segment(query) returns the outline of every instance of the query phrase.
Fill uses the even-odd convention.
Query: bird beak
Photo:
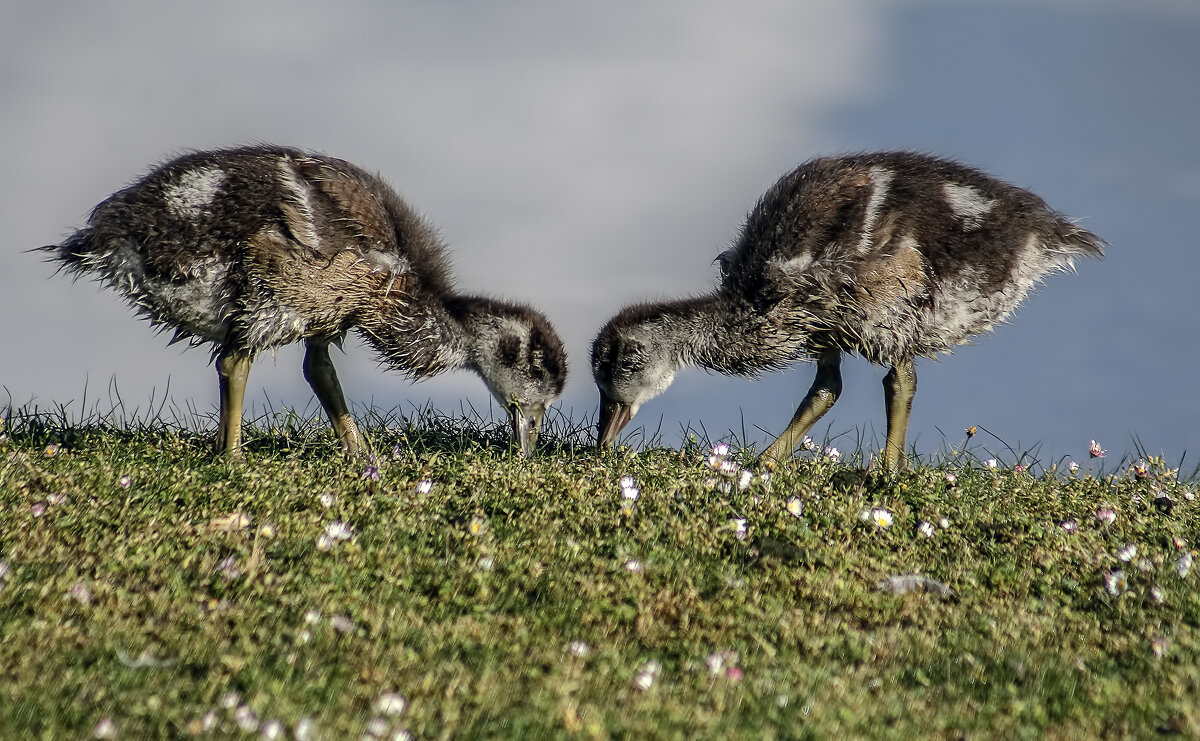
[[[530,456],[536,446],[539,432],[546,408],[541,405],[532,405],[523,409],[519,404],[514,403],[509,406],[509,414],[514,440],[519,444],[522,456],[526,457]]]
[[[602,448],[611,446],[619,434],[632,418],[636,410],[634,405],[612,400],[601,390],[597,445]]]

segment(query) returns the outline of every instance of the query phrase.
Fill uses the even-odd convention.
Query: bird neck
[[[455,318],[440,300],[416,300],[411,297],[394,295],[387,298],[383,310],[371,313],[359,322],[359,329],[364,338],[378,351],[383,360],[415,378],[419,379],[467,366],[470,361],[471,339],[462,323]]]
[[[671,338],[671,349],[679,365],[690,365],[725,374],[754,375],[762,371],[779,367],[790,361],[795,353],[796,338],[783,337],[763,315],[721,294],[711,295],[663,304],[664,336]]]

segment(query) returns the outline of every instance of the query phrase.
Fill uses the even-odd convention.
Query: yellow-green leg
[[[253,360],[253,354],[240,350],[226,349],[217,356],[216,365],[219,377],[220,399],[219,427],[217,432],[216,449],[218,454],[223,454],[230,458],[241,458],[242,420],[241,416],[249,370]]]
[[[883,380],[887,420],[887,435],[884,453],[884,467],[894,471],[900,470],[905,462],[905,442],[913,398],[916,390],[917,382],[913,359],[908,359],[894,364]]]
[[[763,454],[766,459],[781,462],[789,460],[806,435],[813,426],[835,403],[842,390],[842,382],[840,372],[841,355],[837,352],[829,352],[820,356],[817,361],[817,372],[813,383],[806,396],[797,409],[789,426]]]
[[[348,455],[358,455],[362,450],[361,436],[346,404],[335,369],[329,354],[329,343],[310,340],[306,342],[306,353],[303,367],[304,375],[326,412],[344,453]]]

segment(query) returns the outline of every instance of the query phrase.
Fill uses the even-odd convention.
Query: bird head
[[[491,392],[508,414],[514,440],[526,457],[534,450],[546,408],[562,394],[567,374],[566,356],[561,340],[543,315],[527,307],[480,298],[463,319],[474,339],[469,366],[481,376]]]
[[[600,404],[597,441],[599,447],[609,447],[637,412],[641,405],[665,391],[673,381],[680,362],[669,350],[657,317],[647,311],[650,307],[634,306],[623,311],[606,324],[593,343],[591,356],[593,373],[600,395]]]

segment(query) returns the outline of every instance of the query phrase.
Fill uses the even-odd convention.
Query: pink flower
[[[1089,448],[1089,454],[1091,458],[1099,458],[1104,456],[1106,451],[1102,449],[1101,445],[1094,440],[1091,440]]]
[[[1097,511],[1095,515],[1096,520],[1105,524],[1110,524],[1114,522],[1116,518],[1116,514],[1113,509],[1106,507]]]

